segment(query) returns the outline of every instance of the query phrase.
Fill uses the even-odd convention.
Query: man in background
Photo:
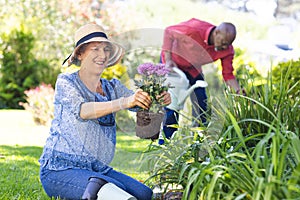
[[[197,80],[204,80],[204,76],[202,72],[202,65],[210,63],[220,59],[222,64],[222,76],[227,85],[231,87],[238,94],[243,91],[240,87],[233,73],[233,68],[232,64],[234,56],[234,49],[232,44],[236,37],[236,28],[232,23],[226,22],[222,22],[220,25],[216,26],[208,22],[193,18],[192,19],[170,26],[165,29],[164,34],[161,56],[162,61],[168,68],[177,67],[184,72],[191,85],[195,84]],[[207,97],[205,88],[195,88],[194,93],[196,98],[191,98],[192,104],[193,117],[199,120],[205,125],[206,121],[205,113],[207,109]],[[165,136],[169,139],[177,129],[166,126],[173,124],[178,124],[178,112],[170,109],[166,108],[166,119],[163,128]],[[158,144],[163,144],[164,140],[160,140]]]

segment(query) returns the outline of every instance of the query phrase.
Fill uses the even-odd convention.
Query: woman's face
[[[92,71],[90,72],[94,71],[101,74],[106,67],[110,57],[112,50],[112,48],[110,44],[106,42],[91,42],[89,43],[88,43],[84,51],[79,54],[78,58],[81,62],[81,69],[86,69]]]

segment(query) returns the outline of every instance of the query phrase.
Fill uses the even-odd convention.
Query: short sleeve
[[[116,79],[112,79],[111,81],[110,79],[110,84],[111,84],[114,90],[116,95],[116,99],[123,97],[128,97],[134,94],[134,91],[129,89],[123,84],[118,80]]]
[[[65,74],[61,74],[60,76],[59,74],[56,84],[56,88],[55,99],[54,103],[57,104],[61,104],[63,110],[75,115],[77,119],[82,120],[84,120],[80,117],[80,113],[81,105],[86,101],[81,92],[78,85],[76,85],[74,79],[72,79],[72,77]]]

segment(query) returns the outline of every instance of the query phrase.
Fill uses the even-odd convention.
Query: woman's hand
[[[140,89],[138,89],[135,93],[135,94],[131,96],[126,98],[125,100],[127,104],[127,107],[130,108],[137,106],[138,106],[144,109],[148,110],[150,107],[151,103],[151,99],[148,93],[147,93]]]
[[[170,104],[171,102],[171,97],[169,92],[165,91],[163,91],[160,95],[156,96],[156,98],[160,103],[161,101],[161,104],[166,106]]]

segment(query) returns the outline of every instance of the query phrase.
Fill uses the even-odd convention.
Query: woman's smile
[[[102,67],[105,67],[107,62],[107,59],[100,61],[99,60],[95,60],[94,63]]]

